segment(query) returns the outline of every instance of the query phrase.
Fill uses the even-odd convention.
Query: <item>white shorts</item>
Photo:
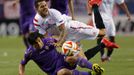
[[[104,24],[106,29],[106,36],[115,36],[116,34],[116,30],[114,22],[112,17],[105,17],[105,13],[104,15],[102,14],[101,14],[103,21]],[[92,16],[93,22],[94,27],[97,27],[95,25],[94,16]]]
[[[66,25],[66,26],[68,33],[66,40],[71,40],[75,42],[76,42],[80,41],[84,39],[87,39],[92,40],[97,38],[95,37],[97,37],[99,33],[99,29],[96,28],[92,26],[90,26],[84,23],[77,21],[69,21]]]
[[[116,30],[115,25],[113,19],[103,19],[104,24],[106,29],[106,36],[115,36],[116,34]]]

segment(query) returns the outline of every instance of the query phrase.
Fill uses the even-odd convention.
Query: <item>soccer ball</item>
[[[77,44],[75,42],[71,41],[65,41],[62,46],[62,53],[66,55],[67,56],[76,56],[80,51]]]

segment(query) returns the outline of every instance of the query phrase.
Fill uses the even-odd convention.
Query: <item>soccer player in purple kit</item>
[[[49,75],[102,75],[103,69],[104,68],[102,68],[97,64],[93,64],[89,62],[85,59],[82,58],[78,56],[79,57],[71,56],[66,56],[57,51],[55,45],[54,47],[54,42],[55,44],[56,40],[52,38],[41,38],[39,37],[44,37],[37,32],[33,32],[29,34],[28,40],[31,45],[25,52],[24,58],[21,62],[19,66],[19,75],[24,75],[25,71],[25,68],[26,64],[30,61],[28,60],[33,60],[40,68],[43,71]],[[82,72],[81,70],[81,72],[75,69],[77,64],[78,65],[81,67],[86,68],[87,68],[91,70],[91,72]],[[70,63],[72,64],[74,65],[70,65]]]
[[[35,13],[34,5],[34,1],[36,0],[16,0],[15,4],[14,2],[13,5],[15,7],[17,3],[20,3],[20,19],[19,17],[20,21],[20,27],[21,33],[23,36],[24,43],[27,49],[29,46],[29,44],[27,39],[29,32],[34,31],[33,20],[34,17],[36,12]]]

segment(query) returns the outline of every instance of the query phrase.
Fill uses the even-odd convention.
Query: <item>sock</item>
[[[88,60],[89,60],[93,57],[101,50],[106,47],[105,46],[103,43],[101,43],[96,46],[90,49],[89,49],[86,51],[84,53]]]
[[[111,56],[113,52],[113,48],[110,48],[108,51],[107,56],[110,57]]]
[[[80,67],[85,68],[92,69],[92,63],[88,62],[89,61],[83,58],[78,58],[77,61],[77,63]]]
[[[104,29],[105,27],[101,16],[98,8],[98,5],[93,5],[92,9],[93,8],[95,23],[97,28],[100,29]]]
[[[101,57],[104,55],[104,49],[103,47],[100,51]],[[97,40],[97,44],[100,44],[102,39],[103,38],[98,38]]]
[[[91,73],[89,72],[81,72],[77,70],[73,70],[73,75],[91,75]]]
[[[109,48],[108,51],[107,56],[110,57],[111,56],[113,52],[113,48]],[[115,37],[113,36],[111,36],[109,37],[111,42],[115,42]]]

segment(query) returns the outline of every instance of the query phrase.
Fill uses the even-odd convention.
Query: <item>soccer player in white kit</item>
[[[87,25],[81,22],[72,20],[71,17],[64,15],[60,15],[62,14],[58,11],[54,9],[48,9],[47,5],[45,1],[39,3],[36,5],[39,5],[38,8],[36,6],[37,14],[35,16],[34,21],[34,25],[37,30],[39,30],[39,33],[43,35],[47,35],[47,33],[49,33],[48,29],[50,29],[56,26],[59,27],[60,30],[64,32],[65,30],[65,37],[63,32],[63,34],[61,38],[63,38],[58,40],[62,41],[59,43],[61,44],[66,40],[71,40],[75,42],[76,42],[83,39],[94,39],[99,35],[105,35],[105,29],[100,30],[96,28],[91,26],[87,26]],[[40,12],[41,11],[43,12]]]
[[[62,14],[58,11],[54,9],[48,9],[48,7],[45,1],[46,0],[36,0],[35,3],[35,7],[37,11],[37,13],[34,18],[34,24],[35,28],[39,31],[39,33],[46,36],[47,38],[48,34],[58,33],[56,32],[58,31],[53,31],[54,26],[55,27],[59,28],[60,32],[58,43],[54,44],[57,46],[61,46],[64,42],[64,41],[68,41],[67,40],[76,42],[81,40],[84,39],[94,39],[98,36],[104,36],[105,34],[105,26],[103,24],[101,25],[99,25],[97,22],[97,25],[103,29],[98,29],[94,27],[90,26],[87,25],[81,22],[75,21],[71,19],[71,17],[64,15],[60,15]],[[89,59],[91,58],[101,49],[99,48],[104,48],[104,45],[103,47],[101,46],[97,46],[92,49],[92,51],[90,48],[90,51],[85,52],[86,57],[84,55],[83,52],[80,52],[83,58],[83,55],[84,57],[85,58]],[[105,47],[119,48],[118,47],[116,44],[109,42],[105,40],[102,41],[103,45],[105,44]],[[98,6],[94,4],[95,14],[99,14],[97,18],[97,19],[101,18],[100,14],[98,10]],[[101,24],[101,23],[102,22],[103,23],[102,19],[101,21],[100,19],[98,22]],[[90,52],[94,52],[94,53],[90,54]],[[94,50],[95,50],[96,50],[95,53]]]
[[[99,10],[103,20],[104,24],[106,28],[106,36],[110,38],[108,39],[112,42],[115,42],[115,38],[116,32],[115,25],[113,19],[112,11],[113,11],[114,4],[117,3],[125,12],[128,18],[128,20],[131,20],[131,17],[127,7],[124,1],[125,0],[102,0],[102,2],[99,7]],[[113,51],[113,48],[109,48],[108,53],[107,51],[107,55],[104,54],[104,50],[100,50],[101,54],[101,58],[102,62],[106,60],[108,60],[109,62],[110,58],[110,57]],[[101,43],[100,42],[102,39],[103,38],[99,38],[97,41],[97,43]],[[94,21],[93,23],[95,24]],[[94,16],[93,17],[94,19]]]

